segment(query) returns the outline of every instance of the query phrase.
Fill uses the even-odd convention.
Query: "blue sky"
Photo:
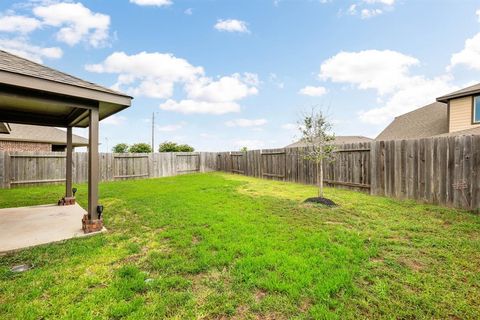
[[[13,1],[3,0],[0,4],[0,48],[29,58],[90,81],[128,93],[135,97],[131,108],[103,122],[101,126],[102,151],[117,143],[151,142],[151,112],[156,112],[156,143],[167,140],[191,144],[198,150],[234,150],[244,146],[251,148],[282,147],[298,137],[295,126],[302,112],[318,105],[327,112],[337,135],[361,135],[375,137],[395,116],[432,102],[435,97],[480,81],[480,3],[473,1],[410,1],[406,0],[298,1],[279,0],[247,1],[191,1],[169,0]]]

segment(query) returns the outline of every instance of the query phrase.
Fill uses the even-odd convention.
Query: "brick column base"
[[[58,201],[58,205],[60,206],[73,205],[77,202],[76,201],[75,197],[64,197]]]
[[[85,233],[89,233],[101,231],[103,228],[103,219],[93,220],[89,220],[87,214],[85,214],[82,219],[82,228],[84,232]]]

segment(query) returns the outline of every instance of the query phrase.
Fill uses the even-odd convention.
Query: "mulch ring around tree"
[[[330,207],[336,207],[337,205],[336,203],[329,199],[321,197],[312,197],[305,200],[304,203],[312,203],[321,204]]]

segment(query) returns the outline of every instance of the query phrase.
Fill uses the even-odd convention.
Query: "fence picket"
[[[324,181],[329,186],[368,191],[372,194],[400,198],[414,199],[428,203],[434,203],[468,209],[478,209],[480,205],[480,136],[458,136],[454,137],[425,138],[416,140],[382,141],[339,145],[334,155],[334,161],[323,163]],[[118,154],[102,153],[100,157],[100,180],[105,181],[169,176],[191,172],[225,171],[254,177],[316,185],[317,175],[315,162],[304,159],[306,148],[297,148],[253,150],[243,152],[197,153]],[[63,182],[65,178],[65,157],[64,153],[18,152],[9,153],[0,151],[0,187],[20,186]],[[87,182],[88,157],[86,153],[73,153],[73,175],[74,183]]]

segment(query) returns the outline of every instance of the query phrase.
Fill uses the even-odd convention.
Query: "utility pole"
[[[155,144],[154,142],[155,136],[155,112],[152,112],[152,153],[156,152],[155,151],[155,146],[154,148]]]

